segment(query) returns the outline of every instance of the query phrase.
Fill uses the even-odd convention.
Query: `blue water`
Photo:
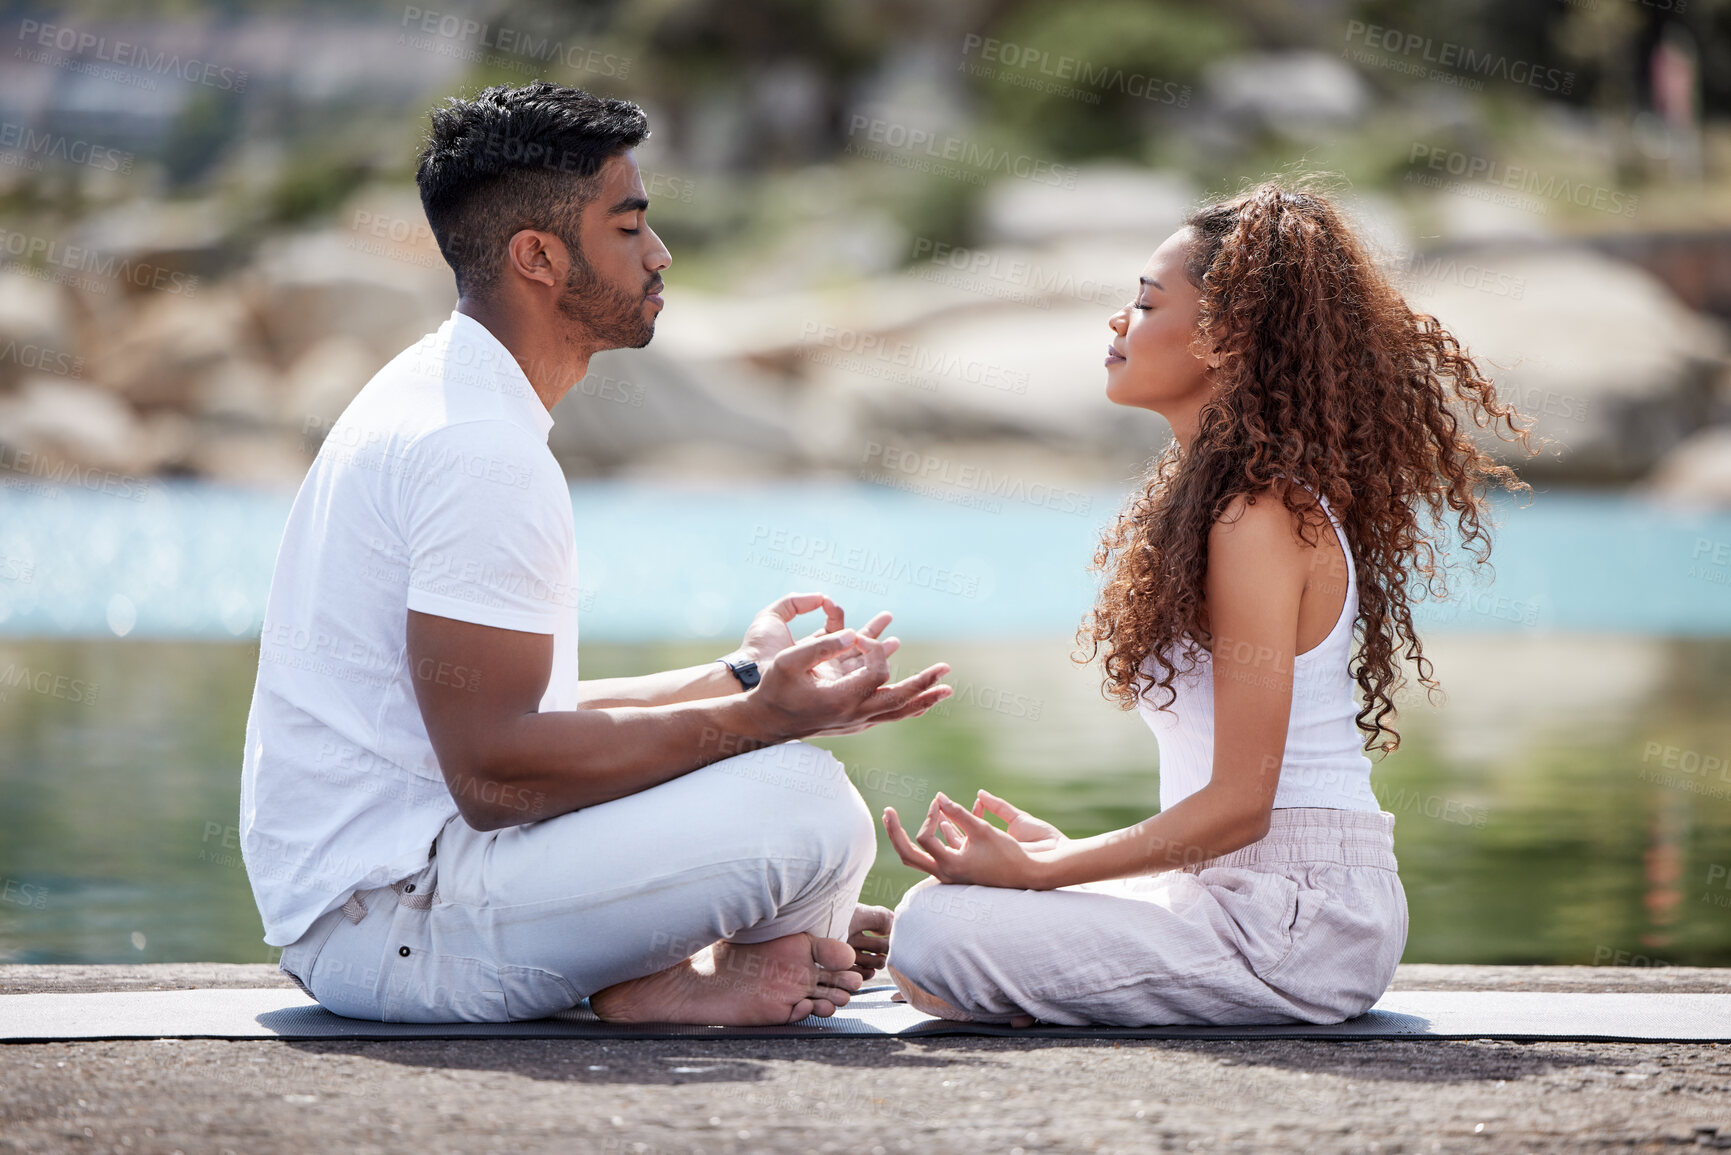
[[[1099,530],[1118,507],[1122,493],[1096,493],[1085,513],[1067,512],[1009,501],[976,509],[876,486],[789,484],[712,492],[610,482],[572,486],[586,638],[633,641],[735,635],[757,609],[789,590],[825,589],[857,620],[886,607],[903,635],[943,638],[1068,635],[1090,603],[1095,578],[1086,570]],[[0,489],[0,636],[256,637],[290,496],[191,482],[167,482],[119,495],[56,487]],[[1529,504],[1498,500],[1494,580],[1460,580],[1451,604],[1422,607],[1421,622],[1435,628],[1480,631],[1584,631],[1699,636],[1731,636],[1731,515],[1664,510],[1629,496],[1541,492]]]

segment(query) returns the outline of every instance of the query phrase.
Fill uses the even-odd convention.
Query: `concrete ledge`
[[[0,1049],[0,1151],[114,1151],[302,1155],[314,1151],[414,1152],[418,1155],[591,1151],[622,1155],[873,1153],[910,1155],[949,1150],[1120,1153],[1221,1150],[1388,1154],[1641,1152],[1731,1148],[1731,1048],[1712,1044],[1373,1040],[1346,1044],[1291,1039],[1224,1042],[940,1038],[867,1040],[816,1049],[798,1040],[416,1040],[384,1042],[174,1039],[10,1044]],[[1731,968],[1402,966],[1393,986],[1403,989],[1723,992],[1731,989]],[[273,965],[191,963],[105,966],[0,965],[0,994],[287,985]]]
[[[294,984],[273,964],[194,963],[124,964],[0,964],[0,995],[36,993],[85,993],[152,990],[252,988],[286,987],[293,990]]]
[[[1399,967],[1390,988],[1394,990],[1521,990],[1555,992],[1608,993],[1635,992],[1699,993],[1731,993],[1731,968],[1669,967],[1638,967],[1542,966],[1439,964],[1406,964]]]
[[[1439,964],[1404,964],[1398,969],[1391,990],[1519,990],[1561,992],[1607,992],[1731,993],[1731,968],[1538,966]],[[51,993],[88,993],[110,991],[294,987],[274,964],[165,963],[157,964],[0,964],[0,994]]]

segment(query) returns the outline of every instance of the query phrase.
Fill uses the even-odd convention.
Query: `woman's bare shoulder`
[[[1316,504],[1315,498],[1306,490],[1283,481],[1275,481],[1259,491],[1236,494],[1216,518],[1210,530],[1210,544],[1236,536],[1262,544],[1271,544],[1283,537],[1297,538],[1296,529],[1301,518],[1286,506],[1288,492],[1292,493],[1300,511]]]

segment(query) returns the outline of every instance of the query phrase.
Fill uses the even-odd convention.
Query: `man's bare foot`
[[[775,1025],[796,1022],[810,1015],[831,1016],[862,986],[863,978],[853,970],[854,950],[843,942],[802,933],[754,944],[718,942],[667,970],[608,987],[590,997],[591,1010],[605,1022],[656,1022],[736,1026]]]

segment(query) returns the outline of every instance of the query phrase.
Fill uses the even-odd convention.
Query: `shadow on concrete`
[[[829,1080],[851,1069],[863,1073],[890,1068],[928,1068],[936,1073],[950,1067],[992,1065],[994,1053],[1042,1051],[1061,1062],[1062,1052],[1144,1048],[1211,1059],[1227,1066],[1277,1069],[1367,1081],[1406,1083],[1467,1083],[1540,1077],[1560,1068],[1601,1066],[1619,1061],[1598,1048],[1641,1048],[1644,1044],[1523,1043],[1461,1040],[1367,1040],[1359,1041],[1247,1040],[1223,1041],[1028,1039],[947,1036],[922,1039],[875,1038],[646,1040],[498,1039],[367,1041],[339,1040],[284,1040],[282,1044],[312,1055],[351,1054],[410,1067],[450,1071],[499,1071],[536,1079],[584,1085],[678,1085],[694,1083],[758,1083],[766,1077],[768,1063],[794,1061],[823,1067]]]
[[[765,1063],[790,1060],[864,1072],[889,1067],[950,1067],[962,1059],[923,1053],[932,1045],[891,1038],[628,1040],[478,1038],[474,1039],[338,1040],[282,1040],[282,1045],[313,1055],[358,1055],[377,1061],[445,1071],[500,1071],[531,1078],[581,1084],[681,1085],[691,1083],[755,1083],[765,1077]],[[1001,1044],[1003,1040],[973,1039],[976,1044]],[[1004,1049],[1000,1046],[974,1047],[978,1050]]]

